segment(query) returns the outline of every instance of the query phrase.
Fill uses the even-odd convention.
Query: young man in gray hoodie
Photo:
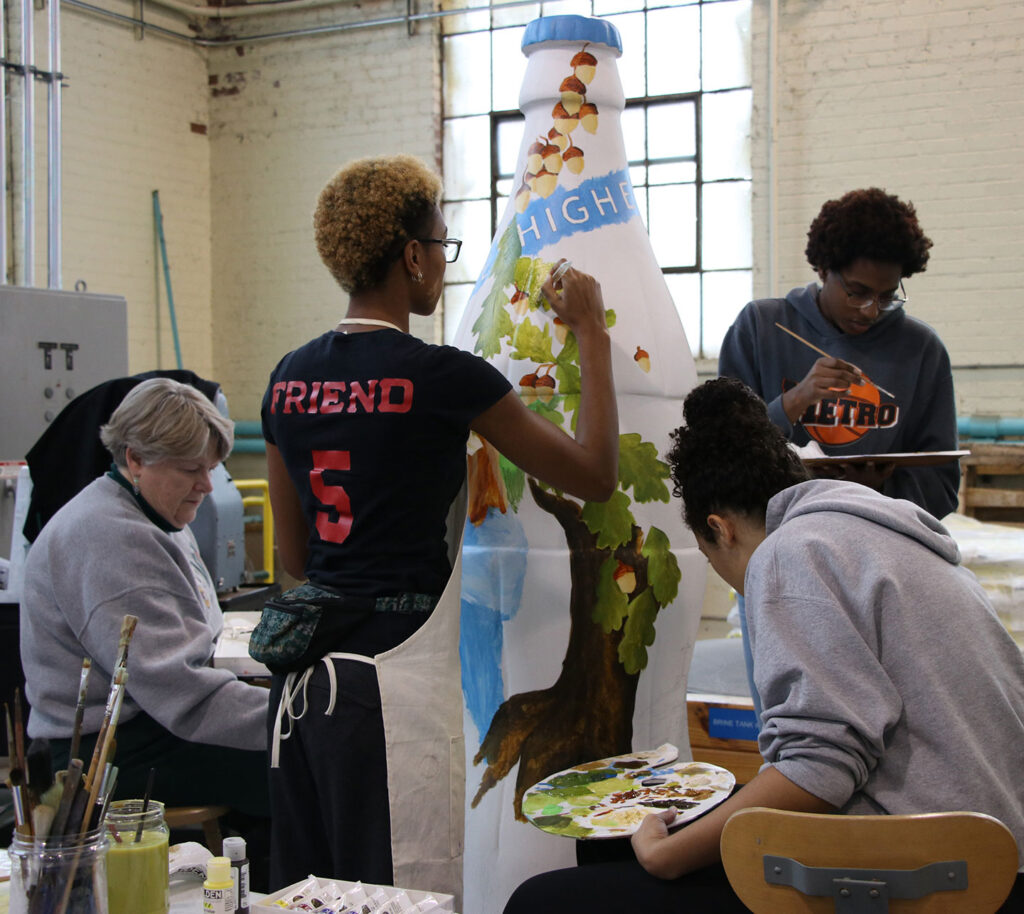
[[[806,255],[819,280],[779,298],[757,300],[747,304],[723,339],[718,374],[741,379],[766,401],[770,418],[797,446],[815,441],[829,456],[955,450],[958,444],[952,374],[948,353],[939,337],[928,325],[906,313],[903,279],[925,270],[932,244],[921,229],[913,206],[877,188],[855,190],[825,204],[809,228]],[[960,472],[956,459],[937,466],[896,467],[890,462],[843,464],[837,471],[845,478],[919,505],[939,519],[956,509]]]

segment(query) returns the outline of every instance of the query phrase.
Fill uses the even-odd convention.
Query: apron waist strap
[[[271,749],[271,768],[278,768],[280,757],[280,742],[291,737],[294,728],[293,722],[302,718],[308,710],[308,684],[317,664],[313,664],[300,673],[292,672],[286,676],[275,718],[273,741]],[[325,716],[330,716],[334,709],[337,692],[337,679],[332,659],[348,660],[376,665],[374,658],[363,655],[344,652],[330,652],[319,660],[325,664],[330,686],[330,696]],[[301,710],[296,712],[296,701],[301,694]],[[284,721],[287,716],[287,732],[283,732]]]

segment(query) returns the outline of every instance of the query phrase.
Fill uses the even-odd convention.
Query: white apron
[[[428,620],[408,639],[389,651],[371,657],[343,652],[332,652],[325,656],[373,664],[377,671],[385,736],[394,885],[403,888],[455,895],[457,911],[461,905],[465,776],[462,697],[459,655],[459,631],[461,583],[461,545],[466,513],[465,484],[448,512],[448,551],[453,573]],[[306,714],[305,689],[315,664],[301,674],[288,674],[275,723],[271,765],[277,768],[279,743],[291,735],[281,730],[285,717],[296,719]],[[333,664],[327,663],[332,695],[326,714],[332,714],[335,697]],[[301,693],[303,711],[295,716],[292,704]]]

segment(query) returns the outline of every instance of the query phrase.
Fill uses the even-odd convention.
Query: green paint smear
[[[598,781],[614,778],[619,772],[611,768],[602,768],[591,771],[581,772],[571,772],[555,776],[543,783],[553,788],[586,787]]]
[[[604,797],[614,793],[636,789],[638,783],[632,779],[628,779],[616,777],[591,785],[591,791],[600,797]]]
[[[577,824],[572,818],[562,815],[542,816],[532,819],[533,823],[547,832],[569,837],[580,838],[587,837],[593,833],[593,829]]]

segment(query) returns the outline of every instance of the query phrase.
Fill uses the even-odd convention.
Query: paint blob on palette
[[[523,797],[523,812],[530,822],[548,833],[575,838],[597,839],[628,836],[636,831],[647,815],[675,806],[678,815],[670,828],[696,818],[727,798],[735,785],[735,776],[726,769],[706,763],[678,762],[676,748],[667,744],[659,748],[585,763],[554,774],[528,789]]]

